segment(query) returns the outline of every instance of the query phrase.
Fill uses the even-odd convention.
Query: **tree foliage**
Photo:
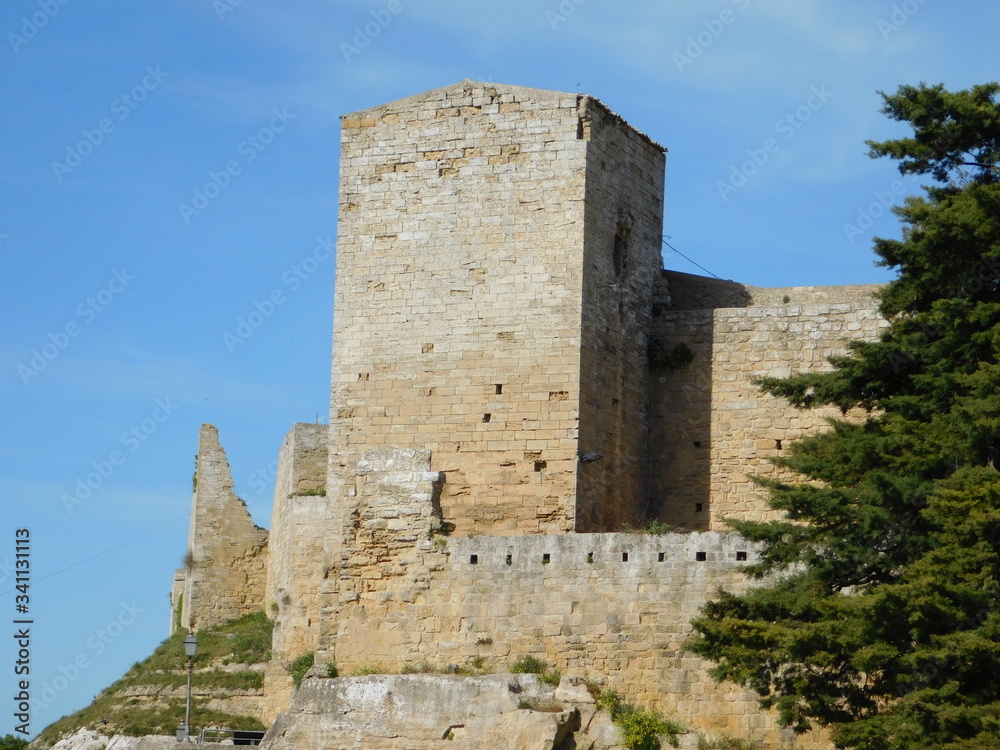
[[[958,750],[1000,747],[1000,397],[1000,113],[997,83],[953,93],[940,86],[901,87],[895,95],[883,94],[885,114],[912,127],[913,137],[869,143],[871,156],[896,158],[901,172],[928,175],[936,182],[895,210],[904,227],[901,240],[876,239],[879,264],[896,270],[898,276],[880,292],[880,310],[890,323],[877,342],[852,342],[848,355],[832,358],[832,372],[760,379],[760,388],[803,408],[834,405],[843,412],[864,409],[863,420],[832,420],[830,430],[797,442],[777,464],[801,476],[801,482],[764,481],[772,507],[785,511],[784,521],[732,523],[736,529],[762,545],[762,561],[748,569],[762,584],[741,595],[721,594],[696,619],[693,650],[715,662],[714,676],[748,686],[790,726],[803,730],[813,723],[829,726],[839,747],[872,750],[927,748]]]

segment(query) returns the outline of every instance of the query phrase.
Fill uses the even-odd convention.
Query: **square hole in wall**
[[[549,564],[551,561],[551,557],[549,553],[543,553],[542,558],[542,564]]]
[[[505,561],[505,564],[509,566],[512,565],[512,555],[507,553]]]
[[[623,552],[622,555],[622,561],[624,562],[628,562],[629,558],[629,553],[627,552]]]
[[[703,512],[703,503],[696,503],[695,506],[695,513],[699,513]]]
[[[503,385],[501,384],[495,384],[495,394],[497,395],[501,395],[503,391]]]
[[[547,467],[547,461],[534,461],[534,472],[540,472]]]
[[[736,561],[746,561],[748,558],[747,551],[736,551]]]
[[[662,562],[665,561],[666,557],[664,552],[659,552],[658,555],[658,562]]]
[[[588,552],[586,559],[587,564],[588,563],[594,563],[594,553],[592,552]]]
[[[696,558],[695,556],[696,561],[705,561],[707,560],[707,556],[706,552],[702,551],[698,551],[697,553],[696,551]]]
[[[775,447],[778,451],[782,450],[782,440],[780,439],[776,439],[775,442]]]
[[[491,414],[489,413],[484,413],[482,418],[482,422],[485,423],[489,423],[491,420]]]
[[[473,554],[471,555],[470,556],[470,564],[474,565],[478,564],[478,555],[474,554]]]

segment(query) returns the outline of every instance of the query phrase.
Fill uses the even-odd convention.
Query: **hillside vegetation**
[[[44,730],[32,744],[43,749],[82,728],[94,729],[106,735],[144,736],[153,734],[172,735],[184,718],[186,700],[187,664],[183,646],[185,631],[179,630],[161,644],[148,658],[133,665],[123,677],[99,694],[91,705],[52,724]],[[192,719],[192,736],[206,726],[262,730],[266,728],[257,717],[230,713],[224,710],[227,699],[243,696],[260,696],[263,688],[262,665],[270,660],[272,623],[262,611],[198,633],[198,647],[193,678]]]

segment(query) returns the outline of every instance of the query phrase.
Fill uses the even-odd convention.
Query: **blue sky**
[[[229,455],[238,489],[260,525],[268,526],[276,451],[292,422],[327,421],[334,263],[322,248],[336,237],[339,115],[470,78],[594,95],[668,149],[665,230],[675,248],[716,275],[763,286],[875,283],[890,279],[889,271],[873,267],[871,236],[898,236],[898,225],[884,206],[920,189],[917,182],[901,179],[890,161],[868,159],[863,141],[904,132],[880,114],[879,91],[924,81],[959,89],[997,77],[997,9],[985,0],[814,1],[610,2],[606,0],[373,0],[187,0],[128,4],[111,0],[11,0],[0,9],[0,269],[2,416],[0,436],[0,622],[14,620],[13,564],[16,528],[31,529],[31,641],[32,733],[85,703],[167,635],[170,580],[185,551],[193,462],[200,423],[215,423]],[[16,655],[11,638],[0,639],[0,695],[13,696]],[[281,301],[249,331],[238,326],[276,291]],[[0,734],[13,730],[13,700],[3,697]],[[667,251],[666,267],[701,274],[688,260]]]

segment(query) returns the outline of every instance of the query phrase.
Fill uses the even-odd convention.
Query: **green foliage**
[[[803,731],[813,723],[826,724],[839,747],[872,750],[968,749],[1000,745],[1000,559],[1000,250],[1000,106],[994,101],[1000,86],[991,84],[952,94],[938,87],[904,87],[886,99],[885,113],[914,127],[914,137],[869,144],[872,155],[897,158],[902,173],[928,174],[940,183],[895,210],[904,224],[902,240],[875,240],[876,255],[899,274],[880,294],[882,314],[891,322],[877,341],[851,344],[848,355],[832,358],[832,372],[758,381],[763,390],[801,407],[829,405],[868,412],[862,422],[832,420],[830,431],[798,441],[774,463],[803,477],[801,482],[762,481],[772,507],[785,512],[786,521],[733,523],[734,528],[763,546],[761,562],[748,568],[751,575],[767,578],[764,586],[739,595],[723,594],[703,608],[690,649],[716,662],[713,675],[749,687],[790,726]]]
[[[645,533],[653,535],[661,535],[671,533],[675,528],[670,524],[662,522],[657,519],[653,519],[648,522],[645,528]]]
[[[509,672],[516,674],[528,673],[541,674],[547,670],[550,666],[545,661],[531,655],[526,655],[513,663],[509,668]]]
[[[295,688],[299,688],[306,674],[315,662],[315,652],[309,652],[296,657],[289,665],[288,670],[292,677]]]
[[[326,497],[326,488],[319,488],[321,489],[304,490],[287,494],[289,499],[296,497],[315,496]]]
[[[683,369],[692,363],[694,359],[694,353],[686,343],[681,343],[671,346],[653,336],[648,343],[648,359],[652,367],[669,371],[675,371]]]
[[[400,668],[400,674],[420,674],[433,673],[437,671],[429,662],[424,661],[418,664],[406,663]]]
[[[339,671],[336,664],[333,662],[328,662],[326,665],[326,676],[329,678],[337,678],[339,675]]]
[[[49,747],[59,739],[87,726],[105,733],[141,736],[152,734],[172,734],[183,719],[185,710],[185,697],[183,689],[154,701],[122,698],[123,691],[139,686],[181,687],[186,685],[187,675],[183,641],[187,633],[178,629],[166,640],[147,658],[133,665],[122,678],[100,693],[91,705],[46,727],[37,738],[37,747]],[[260,689],[263,685],[262,672],[248,669],[232,672],[211,667],[228,659],[231,663],[251,665],[269,661],[272,623],[263,613],[256,613],[197,633],[199,643],[195,663],[194,682],[196,686],[238,693]],[[194,731],[209,725],[228,726],[249,729],[266,729],[256,718],[207,709],[209,699],[195,696],[192,707]]]
[[[614,724],[619,728],[623,744],[631,750],[658,750],[662,747],[660,736],[666,737],[672,746],[677,747],[678,735],[684,730],[679,724],[665,718],[657,711],[647,711],[622,701],[614,690],[604,690],[596,701],[598,706],[608,711]]]
[[[28,741],[22,738],[17,737],[9,733],[0,739],[0,750],[22,750],[27,746]]]

